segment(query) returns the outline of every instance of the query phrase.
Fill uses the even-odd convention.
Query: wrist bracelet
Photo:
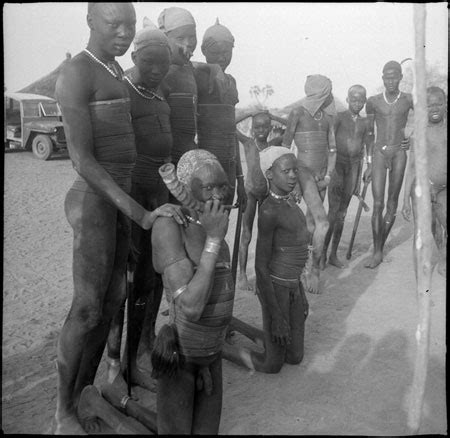
[[[370,155],[368,156],[367,157],[367,163],[370,164],[372,163],[372,156]]]
[[[127,402],[129,401],[131,397],[127,395],[123,396],[120,402],[120,404],[124,410],[126,407]]]
[[[326,179],[331,180],[331,176],[328,174],[327,173],[324,177],[324,179]]]
[[[236,178],[242,178],[245,176],[242,174],[238,175],[236,175]]]
[[[332,153],[336,152],[336,148],[331,148],[330,147],[329,152]]]
[[[211,239],[207,238],[204,246],[203,251],[211,253],[218,255],[221,245],[221,243],[217,243],[217,242]]]
[[[173,292],[172,299],[173,300],[174,300],[180,295],[187,290],[187,285],[184,285],[182,286]]]

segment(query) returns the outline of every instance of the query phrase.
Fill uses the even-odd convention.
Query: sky
[[[196,19],[198,43],[192,61],[205,61],[200,48],[204,31],[219,18],[220,23],[228,27],[235,37],[235,46],[231,63],[226,71],[236,78],[241,107],[254,103],[249,91],[253,85],[271,85],[275,92],[265,103],[272,108],[281,108],[304,97],[304,85],[307,75],[320,73],[332,79],[334,95],[344,101],[350,85],[360,84],[366,87],[368,95],[375,94],[382,84],[381,75],[382,67],[387,61],[414,58],[413,3],[263,3],[191,2],[187,3],[135,2],[138,31],[146,15],[154,24],[164,8],[175,6],[187,8]],[[41,3],[5,3],[3,10],[4,54],[4,84],[9,91],[17,91],[52,71],[65,59],[66,51],[76,56],[86,45],[90,34],[86,21],[87,3]],[[427,63],[439,65],[444,73],[448,68],[448,23],[447,2],[427,3],[426,50]],[[124,69],[131,67],[132,45],[125,55],[117,59]]]

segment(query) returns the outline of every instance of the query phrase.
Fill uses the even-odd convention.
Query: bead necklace
[[[383,96],[385,101],[388,105],[392,105],[395,104],[398,100],[401,94],[401,91],[399,91],[397,96],[393,102],[389,102],[386,97],[386,93],[387,92],[383,91]]]
[[[151,90],[139,85],[134,85],[130,79],[126,76],[125,78],[127,81],[136,92],[138,94],[142,97],[149,100],[157,99],[161,101],[165,99]],[[146,95],[142,92],[140,90],[144,91],[151,94],[151,96]]]
[[[112,64],[111,62],[111,67],[107,65],[100,60],[93,54],[87,49],[84,49],[84,52],[88,54],[93,60],[102,66],[115,78],[119,80],[122,80],[122,73],[121,69],[118,71],[114,71],[117,65],[114,60]]]
[[[271,190],[269,190],[270,195],[274,198],[278,200],[286,200],[290,199],[291,195],[291,193],[290,193],[286,195],[279,195],[275,193]]]
[[[316,118],[316,114],[313,116],[314,120],[318,121],[322,120],[323,116],[323,113],[320,109],[319,113],[320,111],[320,117],[318,118]]]

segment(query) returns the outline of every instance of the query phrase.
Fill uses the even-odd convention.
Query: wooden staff
[[[432,267],[431,262],[432,247],[431,216],[431,204],[428,186],[428,177],[426,147],[427,110],[426,81],[425,36],[426,4],[414,4],[415,47],[414,110],[414,121],[415,141],[414,145],[416,181],[414,189],[417,201],[417,216],[415,224],[414,249],[417,259],[417,271],[416,278],[419,320],[416,332],[416,338],[417,346],[411,394],[410,407],[408,414],[408,426],[415,434],[419,430],[425,389],[428,361],[430,314],[431,280]]]
[[[369,181],[365,181],[363,186],[363,190],[362,191],[361,196],[358,196],[359,202],[351,238],[348,250],[346,256],[346,257],[348,261],[351,257],[352,250],[356,234],[360,219],[363,207],[367,212],[366,206],[368,208],[364,201],[369,183]]]
[[[240,202],[238,207],[236,227],[232,258],[232,262],[231,266],[233,281],[236,286],[237,271],[238,257],[241,231],[242,219],[242,208]]]

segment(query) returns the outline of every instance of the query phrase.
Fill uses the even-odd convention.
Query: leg
[[[192,434],[192,424],[195,396],[195,376],[192,371],[186,366],[180,369],[176,377],[171,378],[164,375],[157,379],[157,426],[159,435],[172,434]]]
[[[103,311],[104,301],[112,274],[116,247],[116,222],[117,210],[94,194],[71,190],[66,195],[65,206],[66,217],[73,229],[74,236],[73,253],[73,268],[74,290],[73,300],[69,313],[60,333],[57,350],[57,367],[58,377],[57,386],[56,429],[55,434],[73,434],[84,433],[76,417],[76,404],[82,388],[74,389],[81,366],[81,362],[86,350],[91,354],[90,360],[94,355],[90,348],[86,348],[91,333],[103,324]]]
[[[112,384],[120,372],[120,363],[121,345],[123,330],[125,307],[125,300],[124,300],[119,310],[112,321],[107,341],[107,360],[108,378],[108,382]]]
[[[372,185],[373,204],[372,223],[373,244],[374,246],[373,255],[365,267],[370,268],[374,268],[382,262],[383,258],[382,248],[383,246],[383,220],[382,215],[384,207],[384,197],[386,177],[386,169],[383,154],[377,150],[375,150],[373,156]]]
[[[406,151],[400,150],[395,155],[392,160],[392,168],[389,172],[389,180],[388,197],[386,207],[386,212],[383,221],[383,231],[382,250],[395,220],[398,204],[398,199],[402,185],[407,161]]]
[[[289,312],[289,322],[291,329],[291,343],[287,346],[285,358],[285,362],[293,365],[298,364],[302,361],[304,354],[304,344],[305,322],[307,311],[307,300],[304,292],[302,283],[299,282],[298,286],[300,294],[296,293],[294,295],[294,299],[291,298]]]
[[[446,277],[446,257],[447,235],[447,189],[445,188],[438,193],[436,197],[436,201],[434,209],[434,214],[436,218],[436,226],[440,232],[441,238],[436,242],[437,244],[440,255],[440,259],[438,263],[438,271],[442,276]],[[436,236],[438,232],[439,234],[439,231],[436,231]]]
[[[257,199],[251,192],[247,192],[247,204],[246,209],[243,214],[242,223],[242,231],[239,249],[239,274],[238,285],[239,289],[248,290],[252,290],[252,287],[249,285],[246,270],[248,255],[248,250],[252,235],[252,231],[254,219],[256,211]]]
[[[209,366],[212,382],[212,392],[209,396],[204,389],[197,390],[195,394],[193,418],[192,431],[191,433],[195,435],[217,435],[219,430],[222,406],[223,391],[222,378],[222,359],[220,356]]]

